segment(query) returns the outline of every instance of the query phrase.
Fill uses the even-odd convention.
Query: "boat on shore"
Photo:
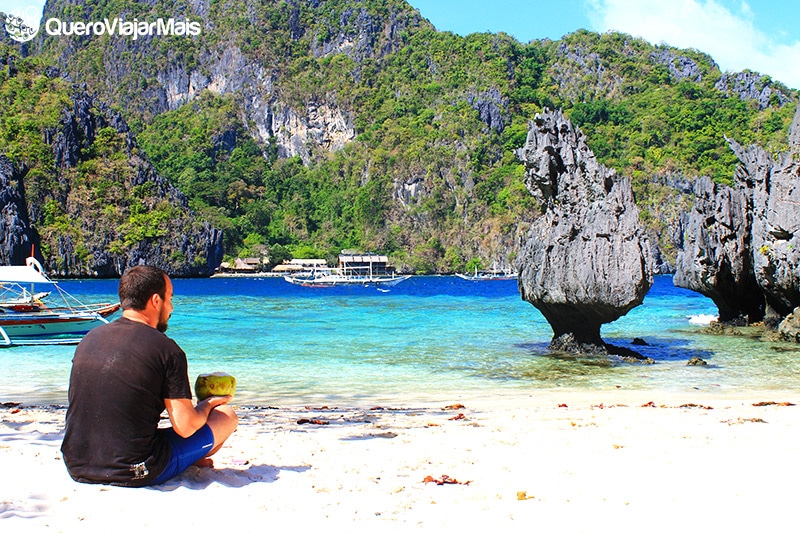
[[[0,347],[41,344],[75,344],[89,331],[100,324],[108,323],[107,318],[121,308],[119,303],[84,304],[68,293],[45,274],[40,264],[33,258],[28,258],[26,266],[0,266]],[[45,302],[55,291],[62,300],[55,306]],[[46,285],[49,291],[35,291],[37,286]]]

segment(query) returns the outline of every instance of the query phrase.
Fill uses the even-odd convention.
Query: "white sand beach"
[[[800,478],[800,410],[800,397],[770,392],[732,398],[699,394],[695,397],[654,392],[572,392],[552,391],[421,405],[403,404],[368,407],[326,406],[239,407],[241,426],[215,458],[215,469],[194,467],[161,487],[138,489],[78,484],[69,478],[59,452],[63,431],[64,408],[6,404],[0,408],[0,531],[109,532],[178,528],[182,531],[303,531],[326,525],[338,531],[689,531],[797,531],[795,481]]]

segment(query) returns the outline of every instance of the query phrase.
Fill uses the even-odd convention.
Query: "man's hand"
[[[210,396],[205,399],[197,403],[197,409],[206,409],[200,406],[205,403],[210,407],[209,411],[214,408],[228,403],[232,400],[233,396]]]
[[[200,428],[207,423],[210,413],[217,407],[228,403],[233,398],[230,396],[211,396],[201,401],[195,406],[190,399],[165,399],[165,406],[168,413],[173,428],[178,435],[184,438],[191,436]]]

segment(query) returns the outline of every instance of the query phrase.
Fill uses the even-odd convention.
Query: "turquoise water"
[[[536,309],[519,298],[515,281],[468,282],[455,277],[414,277],[389,290],[362,287],[319,289],[295,287],[278,278],[229,278],[174,280],[175,308],[168,333],[187,351],[190,375],[223,370],[238,377],[237,401],[242,404],[277,405],[312,403],[347,405],[416,400],[446,401],[466,396],[484,396],[510,391],[534,392],[544,388],[581,389],[622,389],[734,393],[753,390],[797,390],[800,385],[800,350],[795,346],[766,343],[746,337],[718,337],[704,334],[689,318],[717,313],[712,301],[697,294],[673,287],[671,277],[659,276],[642,306],[602,330],[605,341],[628,347],[635,336],[645,339],[650,345],[635,348],[656,360],[654,365],[625,364],[597,358],[554,357],[545,350],[553,332]],[[0,401],[64,404],[73,346],[10,347],[0,350],[0,374],[8,378],[0,391]],[[116,280],[62,281],[62,287],[85,302],[116,300]],[[686,361],[696,355],[710,363],[705,367],[688,367]]]

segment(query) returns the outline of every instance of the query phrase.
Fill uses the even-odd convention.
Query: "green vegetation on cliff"
[[[31,241],[39,247],[35,252],[44,258],[44,266],[49,270],[72,276],[118,275],[134,254],[175,273],[186,275],[209,275],[220,258],[213,258],[214,242],[208,242],[207,229],[202,222],[198,223],[183,205],[179,193],[159,179],[114,112],[82,90],[69,84],[44,65],[38,57],[21,58],[6,46],[0,46],[0,125],[0,152],[15,161],[18,168],[25,169],[22,189],[28,211],[25,215],[38,238]],[[16,183],[2,184],[16,188]]]
[[[81,7],[53,1],[48,7],[58,14],[78,9],[82,17],[115,16],[125,12],[141,17],[182,13],[204,23],[202,37],[131,41],[107,36],[82,40],[78,47],[68,37],[42,39],[40,56],[25,60],[54,65],[58,57],[70,79],[83,82],[121,110],[133,128],[143,151],[161,174],[186,193],[197,215],[225,231],[225,252],[230,255],[252,254],[261,246],[272,247],[274,257],[320,254],[330,256],[343,247],[389,252],[401,267],[418,272],[465,270],[467,263],[513,260],[517,237],[538,210],[523,184],[523,169],[513,152],[525,143],[528,121],[544,107],[561,108],[584,132],[599,161],[632,178],[645,223],[661,236],[661,246],[668,256],[674,252],[666,227],[686,204],[666,181],[708,174],[722,183],[731,179],[736,160],[724,141],[726,135],[744,144],[756,142],[775,152],[782,151],[798,95],[787,87],[750,72],[732,82],[705,53],[652,45],[624,34],[579,31],[558,41],[544,40],[523,44],[504,34],[475,34],[464,37],[437,31],[401,0],[335,0],[304,2],[211,1],[200,15],[186,1],[151,7],[131,1],[99,0]],[[20,82],[1,77],[0,94],[27,93],[4,100],[34,101],[25,110],[2,108],[23,125],[0,121],[0,148],[45,176],[49,173],[41,133],[64,105],[66,81],[49,78],[19,89]],[[128,241],[137,239],[144,224],[133,224]],[[13,143],[14,136],[26,135],[29,141]],[[99,170],[83,168],[86,179]],[[331,120],[341,120],[345,125],[331,128]],[[749,83],[750,92],[736,91]]]

